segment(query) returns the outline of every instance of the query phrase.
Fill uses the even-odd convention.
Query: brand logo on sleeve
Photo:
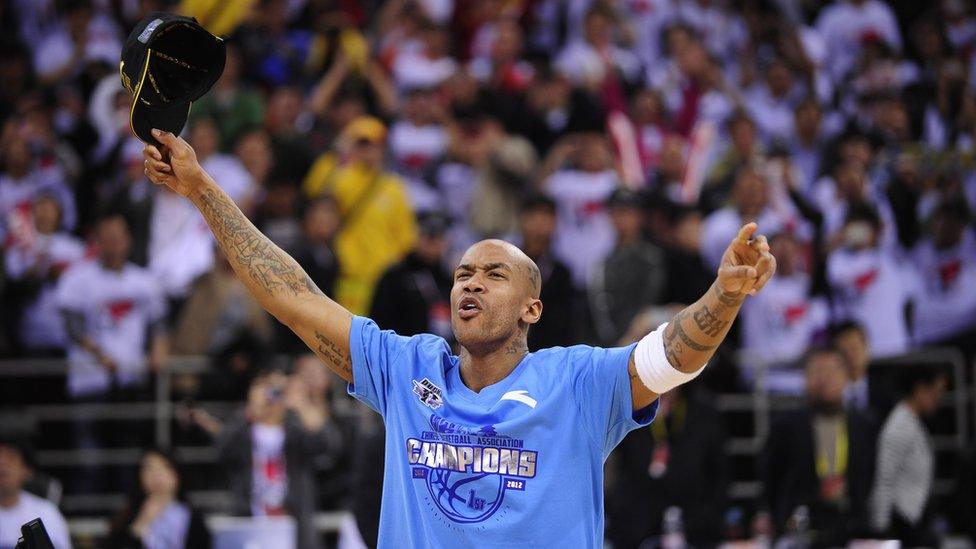
[[[421,403],[435,410],[439,408],[443,405],[443,393],[442,389],[433,384],[429,379],[425,378],[422,381],[412,380],[413,386],[413,391],[418,397]]]
[[[478,523],[486,520],[502,507],[507,492],[514,491],[525,491],[530,480],[536,476],[538,464],[538,451],[525,448],[523,440],[498,433],[492,425],[473,427],[455,423],[431,414],[429,420],[430,430],[423,431],[420,436],[406,439],[407,461],[411,471],[411,478],[424,482],[432,502],[447,518],[458,523]]]

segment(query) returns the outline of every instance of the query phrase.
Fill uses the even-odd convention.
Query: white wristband
[[[664,351],[663,335],[668,323],[665,323],[639,341],[634,351],[635,366],[639,377],[642,382],[648,389],[657,394],[663,394],[680,385],[695,379],[704,370],[705,364],[696,371],[691,373],[682,372],[670,364]]]

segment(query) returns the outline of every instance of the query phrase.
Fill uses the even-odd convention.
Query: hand
[[[136,518],[130,526],[130,530],[138,537],[141,537],[149,526],[156,518],[171,502],[172,498],[168,496],[151,495],[144,500]]]
[[[117,363],[111,358],[100,351],[95,352],[95,357],[98,362],[105,370],[111,374],[115,373],[118,369]]]
[[[776,261],[770,252],[768,243],[764,235],[753,236],[758,226],[752,222],[743,226],[736,237],[723,254],[718,272],[718,285],[726,293],[736,295],[756,295],[774,274],[776,267]]]
[[[168,365],[169,357],[168,347],[164,345],[153,345],[148,357],[147,358],[147,365],[151,373],[158,373],[165,369]]]
[[[144,172],[153,183],[160,185],[165,185],[181,195],[188,197],[201,186],[204,173],[191,146],[183,139],[170,133],[154,129],[152,134],[163,146],[162,150],[153,145],[146,144],[143,151],[144,159]]]

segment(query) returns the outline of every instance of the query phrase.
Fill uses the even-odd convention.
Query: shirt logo
[[[412,380],[413,386],[413,391],[418,397],[420,402],[432,409],[439,409],[443,404],[443,393],[442,389],[433,384],[427,377],[419,382],[416,380]]]
[[[526,492],[532,479],[536,477],[539,460],[538,452],[525,446],[524,440],[497,432],[494,425],[466,425],[455,423],[431,413],[429,420],[429,430],[424,430],[418,436],[406,438],[407,465],[415,482],[424,484],[430,501],[446,517],[455,523],[468,524],[485,522],[503,507],[506,495],[516,492]]]
[[[510,400],[522,403],[534,409],[538,402],[533,398],[529,396],[527,390],[507,391],[499,400]]]

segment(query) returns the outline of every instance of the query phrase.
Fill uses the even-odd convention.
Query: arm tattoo
[[[694,311],[692,316],[699,329],[704,333],[712,337],[718,336],[726,327],[730,323],[727,321],[720,320],[711,312],[707,306],[703,304],[700,308]]]
[[[337,372],[343,372],[349,375],[350,379],[352,378],[352,363],[351,356],[343,353],[336,344],[321,333],[316,331],[314,335],[317,342],[315,350],[320,357],[331,365],[333,370]]]
[[[232,263],[241,268],[262,289],[271,297],[283,290],[297,296],[304,293],[324,295],[304,272],[297,263],[257,230],[233,202],[221,193],[208,188],[202,194],[200,204],[201,211],[211,226],[218,241]]]
[[[684,329],[681,324],[682,320],[688,316],[687,311],[683,311],[674,317],[665,332],[664,336],[666,349],[669,345],[677,354],[682,352],[681,342],[690,349],[699,352],[709,352],[717,347],[713,345],[704,345],[691,338]],[[680,342],[674,340],[676,338],[680,339]]]
[[[665,345],[665,355],[671,365],[675,368],[680,370],[682,368],[682,364],[674,347],[670,345]]]
[[[721,305],[715,309],[714,314],[719,315],[724,311],[725,307],[731,307],[735,308],[740,306],[745,296],[734,296],[726,293],[715,283],[712,288],[716,298],[717,298]]]

